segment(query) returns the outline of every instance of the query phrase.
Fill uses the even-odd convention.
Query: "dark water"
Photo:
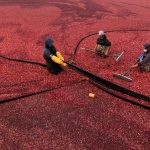
[[[81,1],[85,8],[83,9],[80,5],[79,3],[74,0],[0,0],[0,5],[18,5],[22,7],[30,7],[34,8],[39,7],[44,5],[51,6],[55,6],[62,10],[64,16],[72,16],[73,20],[76,20],[76,18],[81,19],[85,19],[91,17],[95,14],[100,11],[101,12],[111,12],[107,10],[104,6],[102,6],[99,4],[97,4],[91,0],[81,0]],[[97,18],[100,19],[101,17],[101,15],[97,15]]]

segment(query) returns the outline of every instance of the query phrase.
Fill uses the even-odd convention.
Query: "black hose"
[[[70,86],[74,84],[80,83],[81,82],[85,80],[80,80],[82,81],[76,81],[72,83],[65,85],[63,85],[49,89],[43,90],[36,92],[29,93],[24,95],[18,96],[12,98],[8,98],[6,99],[0,100],[0,104],[9,103],[7,102],[15,101],[19,99],[20,99],[32,96],[39,94],[40,94],[52,91],[53,90],[68,86]]]
[[[32,64],[37,65],[44,67],[46,67],[46,64],[38,63],[40,62],[35,62],[27,60],[23,60],[14,58],[10,58],[6,56],[2,55],[0,55],[0,57],[11,61],[15,61],[19,62]]]
[[[111,95],[124,101],[132,104],[143,108],[146,109],[150,110],[150,106],[147,106],[139,103],[132,100],[130,100],[126,98],[116,94],[115,93],[110,91],[107,89],[92,81],[89,82],[94,85],[98,88],[107,93]]]
[[[108,88],[124,94],[128,95],[141,100],[145,101],[150,102],[150,97],[146,96],[141,94],[128,89],[113,83],[109,81],[99,77],[93,74],[88,72],[73,65],[66,62],[70,68],[83,75],[89,78],[97,83],[102,85]]]
[[[145,101],[150,101],[150,97],[148,97],[144,95],[137,93],[115,84],[111,82],[96,76],[88,72],[70,64],[66,62],[70,68],[78,72],[79,73],[88,77],[92,80],[98,83],[99,84],[101,84],[106,87],[122,93],[136,98],[141,99]],[[22,96],[17,97],[4,100],[0,101],[0,103],[5,103],[6,101],[8,102],[14,100],[20,99],[21,98],[30,96],[42,93],[47,92],[53,89],[49,89],[47,90],[43,90],[39,92],[36,92],[32,93]],[[20,62],[33,64],[43,66],[41,67],[46,67],[46,65],[38,62],[34,62],[26,60],[22,60],[13,58],[9,58],[5,56],[1,55],[0,56],[1,58],[8,59],[8,60]],[[92,33],[82,38],[78,43],[74,51],[74,59],[77,52],[79,46],[83,40],[89,37],[98,34],[96,33]],[[150,30],[145,29],[141,30],[135,30],[132,29],[128,30],[109,30],[104,32],[127,32],[144,31],[150,31]],[[123,100],[125,100],[133,104],[134,104],[138,102],[134,102],[118,95],[109,91],[109,93],[107,90],[107,93],[112,95]],[[142,107],[146,109],[148,108],[149,110],[149,107],[138,103],[137,105]],[[106,91],[106,89],[99,85],[100,88],[104,91]]]
[[[96,82],[98,82],[98,83],[103,85],[104,86],[117,91],[127,95],[132,96],[136,98],[141,99],[145,101],[148,101],[149,103],[150,99],[149,97],[148,97],[133,91],[127,89],[111,82],[104,79],[96,76],[88,72],[77,67],[66,62],[70,68],[74,70],[83,75],[85,75]],[[46,67],[46,65],[38,62],[34,62],[26,60],[15,59],[13,58],[9,58],[5,56],[0,55],[0,57],[5,58],[3,59],[8,59],[8,60],[20,62],[33,64],[43,66],[41,67]]]
[[[143,32],[150,31],[149,29],[138,29],[140,30],[136,29],[132,29],[126,30],[122,29],[120,30],[109,30],[105,31],[105,33],[118,32]],[[92,33],[82,38],[81,38],[77,44],[77,45],[74,50],[73,60],[74,58],[75,60],[75,56],[77,53],[77,49],[78,51],[79,46],[83,40],[91,36],[99,34],[96,32],[94,33]]]

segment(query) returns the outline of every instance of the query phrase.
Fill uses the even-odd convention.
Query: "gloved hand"
[[[54,55],[50,55],[51,59],[56,63],[62,65],[63,63],[63,61],[61,59]]]
[[[64,60],[64,59],[62,55],[61,56],[60,52],[56,52],[57,57],[61,59],[63,62]]]

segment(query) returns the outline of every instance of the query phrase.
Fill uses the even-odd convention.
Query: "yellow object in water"
[[[61,59],[54,55],[50,55],[51,59],[56,63],[62,65],[63,63],[63,61]]]
[[[57,57],[64,61],[64,59],[62,55],[61,56],[60,52],[56,52]]]
[[[95,94],[93,93],[89,93],[89,97],[91,98],[95,98]]]

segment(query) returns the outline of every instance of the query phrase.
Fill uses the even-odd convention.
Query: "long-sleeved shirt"
[[[144,54],[143,59],[143,60],[138,63],[138,66],[141,66],[145,64],[150,63],[150,52],[146,54]]]
[[[53,63],[54,63],[51,59],[50,55],[55,55],[56,57],[56,53],[57,51],[53,43],[53,41],[50,37],[46,37],[45,42],[45,48],[43,50],[43,56],[46,61],[46,62]]]

